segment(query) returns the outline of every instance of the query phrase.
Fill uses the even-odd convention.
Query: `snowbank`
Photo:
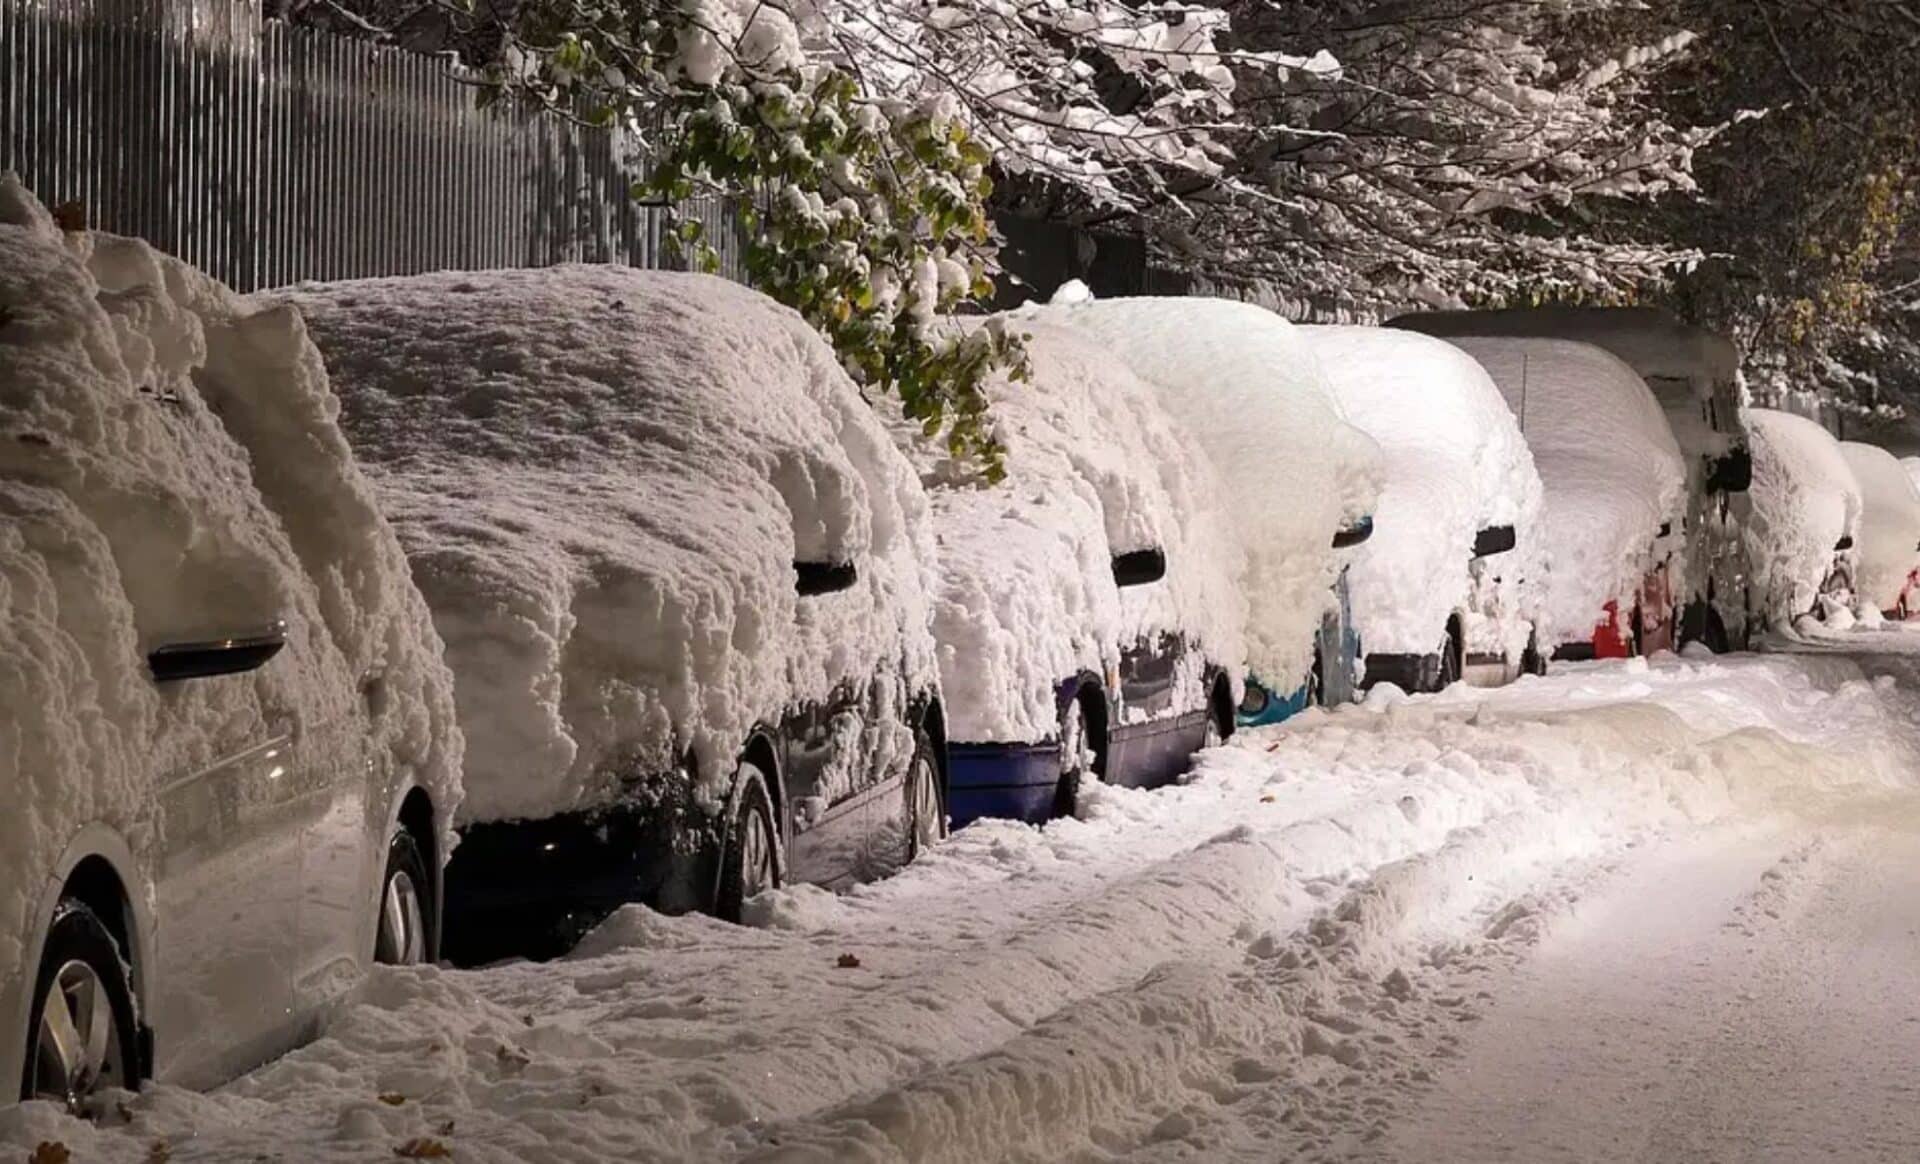
[[[1747,412],[1753,445],[1752,515],[1746,530],[1751,606],[1764,623],[1776,626],[1813,610],[1822,585],[1835,567],[1837,543],[1843,538],[1858,536],[1862,505],[1861,490],[1837,441],[1816,422],[1777,410],[1755,408]]]
[[[462,748],[447,669],[402,555],[332,418],[337,404],[297,314],[247,300],[142,242],[95,234],[63,234],[11,175],[0,186],[0,566],[0,791],[9,807],[0,817],[0,966],[20,956],[31,896],[82,825],[99,821],[124,837],[150,876],[160,824],[152,817],[155,784],[272,737],[279,724],[325,739],[336,722],[368,741],[397,778],[411,774],[449,813],[458,800]],[[145,654],[157,646],[258,630],[278,618],[286,620],[289,646],[267,666],[237,677],[157,687],[148,677]]]
[[[1627,611],[1652,561],[1653,543],[1664,523],[1681,524],[1686,508],[1687,468],[1663,410],[1639,375],[1614,355],[1592,344],[1548,339],[1462,337],[1451,340],[1486,368],[1517,418],[1544,487],[1543,526],[1548,567],[1542,649],[1589,638],[1608,601]]]
[[[1885,450],[1870,444],[1843,441],[1838,444],[1863,498],[1855,558],[1854,590],[1863,608],[1879,612],[1894,611],[1905,592],[1909,576],[1920,564],[1920,493],[1904,465]]]
[[[1471,356],[1448,343],[1411,332],[1356,326],[1301,327],[1351,422],[1377,441],[1383,452],[1384,485],[1375,513],[1375,533],[1355,552],[1350,581],[1354,617],[1366,653],[1425,654],[1438,650],[1453,612],[1468,612],[1468,648],[1516,659],[1525,648],[1544,584],[1541,480],[1512,412],[1488,374]],[[1517,548],[1475,566],[1471,554],[1479,529],[1514,526]]]
[[[952,740],[971,742],[1042,740],[1057,731],[1056,684],[1080,672],[1105,676],[1134,642],[1166,632],[1180,633],[1205,658],[1238,677],[1244,665],[1245,595],[1237,588],[1242,552],[1224,512],[1225,494],[1212,467],[1167,417],[1153,393],[1123,364],[1078,333],[1056,323],[1022,320],[1013,326],[1027,336],[1033,377],[1022,384],[998,377],[988,388],[996,431],[1007,450],[1007,477],[994,487],[967,480],[914,425],[896,430],[927,481],[938,545],[940,584],[933,617]],[[1161,583],[1118,589],[1113,581],[1112,556],[1155,547],[1166,552],[1167,574]],[[1202,675],[1181,676],[1176,693],[1182,710],[1204,705]]]
[[[1167,411],[1192,434],[1233,490],[1233,521],[1247,553],[1237,584],[1250,600],[1246,655],[1252,672],[1284,691],[1309,671],[1314,633],[1333,600],[1330,590],[1342,560],[1330,547],[1340,527],[1373,511],[1379,488],[1379,449],[1343,418],[1310,348],[1293,325],[1262,308],[1224,300],[1140,298],[1029,308],[1015,318],[1064,321],[1096,338],[1101,347],[1123,358],[1155,390]]]
[[[603,805],[632,777],[664,773],[690,748],[706,805],[724,788],[751,725],[844,684],[904,673],[905,685],[929,691],[936,680],[925,587],[932,557],[923,494],[911,470],[816,332],[762,295],[715,278],[596,265],[454,274],[301,286],[288,294],[306,315],[344,401],[342,419],[378,488],[446,644],[469,741],[467,820],[515,819]],[[860,575],[852,590],[803,600],[795,598],[794,561],[853,562]],[[883,683],[898,718],[906,691]]]

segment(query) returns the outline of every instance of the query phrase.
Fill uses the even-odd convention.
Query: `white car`
[[[1409,691],[1433,691],[1463,678],[1479,684],[1500,683],[1543,665],[1532,631],[1540,616],[1544,578],[1541,480],[1512,412],[1487,372],[1468,354],[1443,341],[1405,331],[1370,327],[1317,325],[1301,327],[1349,420],[1382,447],[1384,480],[1371,539],[1357,550],[1351,572],[1353,613],[1366,653],[1367,683],[1390,681]]]
[[[462,964],[563,953],[588,928],[628,902],[740,918],[747,899],[794,880],[836,887],[888,873],[945,832],[945,729],[926,593],[934,552],[920,480],[816,330],[764,294],[708,276],[600,265],[424,275],[304,286],[293,290],[342,400],[342,421],[399,536],[446,647],[469,750],[459,844],[447,866],[448,959]]]
[[[1860,487],[1837,440],[1815,421],[1781,411],[1753,407],[1746,412],[1752,440],[1751,514],[1746,526],[1746,559],[1751,570],[1746,596],[1748,616],[1755,625],[1780,629],[1806,616],[1851,620],[1855,550],[1863,507]]]
[[[1920,579],[1920,495],[1905,466],[1884,448],[1860,442],[1842,441],[1838,445],[1861,490],[1863,506],[1857,542],[1853,582],[1859,617],[1906,618],[1913,603],[1915,582]]]
[[[82,1111],[103,1088],[134,1088],[147,1078],[194,1087],[217,1083],[290,1047],[370,963],[432,960],[438,939],[440,869],[460,788],[461,739],[453,720],[451,681],[403,557],[331,418],[334,405],[318,360],[291,310],[241,300],[202,275],[131,240],[61,231],[11,177],[0,182],[0,530],[0,842],[0,1102],[43,1098]]]

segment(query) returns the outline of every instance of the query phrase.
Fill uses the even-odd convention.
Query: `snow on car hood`
[[[1511,411],[1485,370],[1466,353],[1446,342],[1411,332],[1369,327],[1316,325],[1301,327],[1350,421],[1381,445],[1385,483],[1375,513],[1375,534],[1355,552],[1350,580],[1354,618],[1367,653],[1431,653],[1440,646],[1450,614],[1470,607],[1493,618],[1483,631],[1468,627],[1470,646],[1516,657],[1523,650],[1544,582],[1541,480]],[[1494,572],[1475,575],[1471,554],[1479,529],[1514,526],[1517,548],[1493,559]]]
[[[451,680],[402,554],[333,420],[335,402],[296,315],[239,298],[205,275],[132,239],[61,230],[10,175],[0,180],[0,627],[0,841],[0,967],[11,966],[44,879],[83,825],[100,822],[127,839],[137,861],[148,861],[162,823],[151,818],[154,786],[289,729],[304,739],[367,739],[398,776],[410,774],[448,811],[458,800],[462,744],[454,719]],[[149,679],[145,654],[157,646],[260,629],[277,618],[287,622],[288,647],[266,666],[245,675],[158,687]],[[376,681],[380,698],[360,697]]]
[[[1026,336],[1032,376],[1024,382],[997,376],[988,386],[995,431],[1006,448],[1006,478],[988,487],[949,461],[940,446],[906,424],[896,430],[928,482],[938,546],[940,585],[934,615],[951,739],[969,742],[1042,740],[1057,732],[1056,685],[1078,673],[1105,675],[1123,648],[1164,633],[1180,633],[1198,650],[1177,688],[1184,707],[1205,706],[1201,656],[1237,674],[1244,665],[1245,597],[1237,587],[1240,548],[1222,508],[1223,492],[1212,466],[1166,415],[1155,395],[1124,365],[1072,329],[1023,317],[994,320]],[[1165,551],[1168,572],[1161,582],[1119,589],[1113,579],[1112,556],[1145,548]]]
[[[795,314],[757,293],[714,277],[601,266],[565,266],[540,270],[453,273],[304,286],[287,293],[306,315],[343,400],[343,423],[369,467],[446,643],[469,740],[467,821],[517,819],[605,805],[629,778],[666,772],[691,749],[702,804],[715,809],[752,725],[876,675],[928,692],[936,681],[926,595],[933,557],[917,478],[820,337]],[[853,562],[858,583],[842,593],[796,598],[794,561]]]
[[[1681,522],[1686,506],[1687,467],[1659,402],[1632,368],[1605,350],[1586,343],[1546,339],[1461,337],[1449,341],[1474,357],[1490,374],[1518,421],[1544,486],[1543,529],[1548,566],[1542,647],[1587,639],[1609,600],[1626,611],[1653,560],[1653,544],[1663,524]]]
[[[1063,321],[1096,338],[1100,346],[1122,358],[1156,391],[1162,405],[1202,448],[1231,489],[1233,526],[1246,551],[1236,584],[1250,599],[1246,636],[1248,665],[1276,689],[1289,690],[1310,668],[1314,634],[1333,602],[1331,587],[1346,556],[1332,550],[1333,535],[1344,525],[1372,513],[1379,493],[1379,448],[1346,421],[1310,348],[1293,325],[1262,307],[1224,300],[1200,298],[1124,298],[1025,309],[1017,318]]]
[[[1920,565],[1920,495],[1904,464],[1876,445],[1842,441],[1838,444],[1863,498],[1856,551],[1854,586],[1857,599],[1877,611],[1891,611],[1897,606],[1911,571]]]
[[[1746,532],[1751,601],[1757,615],[1776,628],[1813,609],[1821,584],[1831,572],[1839,539],[1857,536],[1862,507],[1861,490],[1835,438],[1814,421],[1771,409],[1753,408],[1748,413],[1753,449],[1752,513]]]

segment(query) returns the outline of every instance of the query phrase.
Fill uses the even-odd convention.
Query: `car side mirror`
[[[1337,550],[1357,546],[1367,541],[1374,533],[1374,518],[1367,514],[1351,525],[1344,526],[1336,531],[1332,540],[1332,548]]]
[[[1734,493],[1745,492],[1750,488],[1752,479],[1752,458],[1748,447],[1740,446],[1709,462],[1705,487],[1708,493]]]
[[[1854,538],[1850,535],[1844,535],[1835,544],[1834,548],[1835,552],[1842,552],[1853,548],[1854,544]]]
[[[1496,555],[1510,551],[1515,548],[1517,541],[1515,529],[1509,525],[1482,528],[1476,535],[1473,550],[1473,557],[1478,558]]]
[[[162,645],[149,653],[148,664],[155,683],[162,683],[243,673],[258,669],[278,654],[286,644],[286,624],[277,621],[265,629],[221,639],[178,643]]]
[[[1663,522],[1658,531],[1655,537],[1668,537],[1672,532],[1672,522],[1670,521]]]
[[[851,588],[857,581],[857,570],[853,562],[825,562],[795,561],[796,591],[802,597],[810,597],[840,592]]]
[[[1156,582],[1164,578],[1166,571],[1166,559],[1164,551],[1158,548],[1152,548],[1115,555],[1112,559],[1112,570],[1116,586],[1123,588]]]

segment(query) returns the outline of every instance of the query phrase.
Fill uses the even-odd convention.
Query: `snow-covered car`
[[[61,230],[11,176],[0,181],[0,637],[0,1029],[0,1104],[37,1097],[80,1110],[98,1090],[155,1081],[199,1087],[226,1079],[299,1042],[369,963],[431,961],[437,948],[440,872],[459,791],[461,752],[450,679],[403,555],[340,435],[323,371],[293,311],[242,299],[202,274],[131,239]]]
[[[1661,309],[1623,307],[1549,307],[1528,309],[1421,313],[1394,318],[1388,325],[1444,337],[1480,335],[1552,338],[1588,342],[1609,351],[1639,373],[1667,413],[1670,430],[1688,465],[1688,501],[1684,524],[1685,546],[1676,559],[1679,642],[1700,641],[1718,652],[1745,645],[1748,632],[1744,602],[1747,574],[1742,529],[1754,467],[1745,419],[1746,393],[1739,375],[1739,352],[1725,336],[1685,324]]]
[[[1085,777],[1136,788],[1165,784],[1187,770],[1192,753],[1233,731],[1234,676],[1243,664],[1244,597],[1237,589],[1240,550],[1224,516],[1225,497],[1214,470],[1128,367],[1077,332],[1053,322],[1002,318],[969,326],[1014,329],[1025,336],[1029,376],[990,382],[991,415],[1006,452],[1006,477],[992,485],[954,464],[914,426],[899,426],[901,444],[921,467],[929,492],[940,567],[933,622],[949,714],[952,819],[956,827],[985,816],[1037,822],[1074,812]]]
[[[288,293],[305,314],[342,400],[342,420],[397,532],[446,646],[469,749],[460,839],[447,871],[448,955],[458,962],[558,953],[608,912],[629,901],[737,918],[747,897],[793,880],[835,887],[886,873],[945,832],[945,732],[925,589],[933,565],[924,494],[913,470],[816,331],[765,296],[717,278],[598,265],[311,284]]]
[[[1748,617],[1757,626],[1781,629],[1808,615],[1850,625],[1854,586],[1855,550],[1862,512],[1862,492],[1839,442],[1816,421],[1773,409],[1751,408],[1747,413],[1752,449],[1751,514],[1746,527],[1746,556],[1751,573],[1746,598]]]
[[[1673,647],[1672,560],[1685,514],[1687,469],[1664,412],[1641,376],[1603,348],[1581,342],[1539,338],[1459,337],[1449,341],[1474,357],[1491,375],[1516,417],[1545,489],[1542,522],[1548,564],[1545,607],[1539,634],[1540,647],[1557,658],[1619,657]]]
[[[1472,357],[1450,343],[1409,332],[1359,326],[1315,325],[1301,327],[1348,419],[1382,448],[1383,486],[1373,515],[1374,535],[1355,551],[1351,572],[1353,614],[1365,651],[1366,683],[1391,682],[1409,691],[1435,691],[1459,679],[1492,686],[1543,666],[1533,631],[1541,613],[1544,577],[1541,480],[1513,413],[1489,375]]]
[[[1234,530],[1246,553],[1236,583],[1249,603],[1246,641],[1248,670],[1237,717],[1242,726],[1279,722],[1312,703],[1339,703],[1353,697],[1361,645],[1349,609],[1346,561],[1369,533],[1379,487],[1380,449],[1364,433],[1347,423],[1310,347],[1292,324],[1260,306],[1209,298],[1120,298],[1092,301],[1072,287],[1046,307],[1026,309],[1025,318],[1065,321],[1123,359],[1154,389],[1162,405],[1198,444],[1228,484]]]
[[[1920,578],[1920,493],[1903,463],[1880,446],[1844,440],[1838,444],[1863,498],[1855,555],[1853,582],[1858,616],[1870,620],[1877,617],[1906,619],[1916,601],[1915,584]]]

